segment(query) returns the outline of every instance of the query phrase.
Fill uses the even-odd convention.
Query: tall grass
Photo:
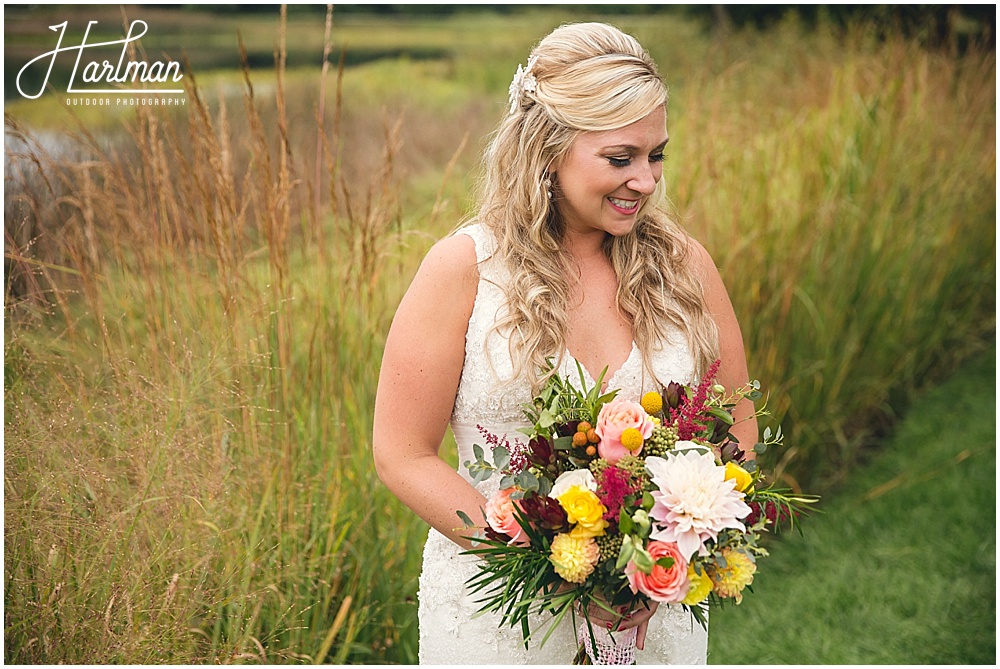
[[[57,203],[47,223],[65,244],[60,249],[76,280],[47,285],[65,310],[47,313],[9,298],[6,359],[5,641],[7,658],[22,662],[92,662],[369,661],[413,657],[412,639],[404,638],[408,608],[399,591],[413,592],[421,527],[379,486],[369,461],[371,407],[380,345],[394,305],[379,274],[401,217],[392,166],[399,147],[390,129],[372,188],[355,200],[339,165],[336,138],[313,138],[321,162],[312,166],[289,145],[280,56],[270,118],[247,76],[243,101],[244,145],[232,133],[232,111],[222,99],[213,113],[192,76],[185,128],[145,110],[132,128],[128,151],[115,156],[84,135],[89,160],[74,165],[38,163],[48,181],[32,204],[51,196]],[[344,205],[344,217],[327,231],[296,229],[312,201],[301,183],[315,166]],[[327,214],[312,216],[315,226],[331,224]],[[292,238],[314,240],[308,249],[293,245]]]
[[[73,156],[48,156],[19,118],[7,117],[8,136],[25,138],[24,149],[8,149],[5,226],[8,276],[5,311],[5,660],[13,662],[414,662],[416,655],[414,594],[425,527],[378,483],[369,455],[372,405],[384,336],[397,301],[425,248],[461,216],[472,157],[500,108],[512,65],[558,17],[548,12],[535,21],[488,19],[486,40],[463,39],[455,63],[386,62],[340,72],[290,71],[283,66],[284,22],[278,30],[278,64],[272,77],[243,75],[241,99],[211,94],[189,75],[188,113],[177,117],[140,110],[124,139],[110,141],[79,126]],[[668,180],[683,222],[708,245],[722,268],[744,327],[752,369],[771,390],[794,449],[781,464],[789,481],[833,480],[855,460],[873,412],[890,412],[930,375],[941,373],[993,327],[995,66],[992,51],[934,55],[910,43],[820,33],[807,39],[795,25],[712,42],[678,19],[662,19],[661,33],[683,36],[689,46],[655,39],[653,19],[642,19],[652,50],[684,70],[673,93]],[[468,30],[472,19],[458,16],[447,29]]]
[[[791,447],[771,461],[788,481],[827,491],[842,478],[920,386],[979,347],[995,328],[995,61],[994,53],[936,53],[897,38],[878,40],[861,26],[842,34],[819,29],[805,43],[794,20],[752,40],[752,56],[733,59],[710,53],[672,126],[680,154],[671,189],[687,226],[708,245],[721,269],[744,329],[751,372],[762,376]]]

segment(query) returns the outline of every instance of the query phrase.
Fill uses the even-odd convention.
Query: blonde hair
[[[550,356],[559,363],[566,351],[567,305],[569,296],[568,265],[561,247],[564,225],[543,184],[550,167],[568,152],[580,132],[618,129],[641,119],[667,102],[667,93],[653,61],[633,37],[600,22],[563,25],[548,35],[531,52],[535,89],[522,91],[494,134],[486,153],[477,220],[496,237],[495,257],[510,271],[511,278],[504,287],[508,310],[496,323],[492,332],[508,332],[516,379],[528,368],[536,370],[532,390],[537,393],[547,378],[540,373]],[[718,355],[718,331],[705,306],[702,288],[689,260],[688,237],[657,205],[663,200],[663,179],[639,212],[636,228],[627,235],[605,239],[604,250],[618,278],[617,306],[630,320],[636,345],[642,355],[644,369],[654,379],[650,356],[659,343],[667,340],[669,324],[686,336],[699,376]]]

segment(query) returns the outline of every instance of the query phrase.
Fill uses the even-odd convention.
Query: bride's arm
[[[455,510],[462,510],[472,519],[480,518],[485,499],[439,456],[438,452],[453,408],[464,360],[465,337],[476,294],[478,275],[473,240],[465,234],[439,240],[426,256],[397,310],[387,337],[376,396],[373,431],[373,454],[377,473],[386,486],[405,504],[430,525],[465,548],[470,544],[459,537],[469,532],[463,529]]]
[[[730,390],[743,387],[749,380],[745,351],[740,327],[729,296],[715,263],[701,244],[692,239],[691,244],[692,259],[702,283],[707,307],[718,327],[721,362],[717,377],[718,382]],[[739,440],[740,446],[752,460],[754,456],[752,448],[758,439],[758,428],[753,402],[743,399],[734,410],[735,424],[730,432]]]

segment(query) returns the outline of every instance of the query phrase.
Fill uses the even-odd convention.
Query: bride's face
[[[661,106],[640,120],[617,130],[581,133],[554,170],[557,187],[555,204],[569,232],[585,233],[600,230],[616,236],[627,234],[634,229],[641,206],[654,192],[662,173],[663,150],[668,140],[665,124],[665,108]]]

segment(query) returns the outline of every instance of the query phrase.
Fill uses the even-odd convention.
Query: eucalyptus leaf
[[[498,445],[493,451],[493,459],[495,467],[501,470],[506,468],[510,462],[510,454],[507,448]]]
[[[515,477],[515,483],[520,490],[524,492],[533,491],[537,491],[539,487],[539,481],[537,477],[529,471],[522,471],[522,472]]]
[[[541,496],[548,496],[552,489],[552,482],[548,478],[544,478],[538,479],[538,487],[537,494]]]

